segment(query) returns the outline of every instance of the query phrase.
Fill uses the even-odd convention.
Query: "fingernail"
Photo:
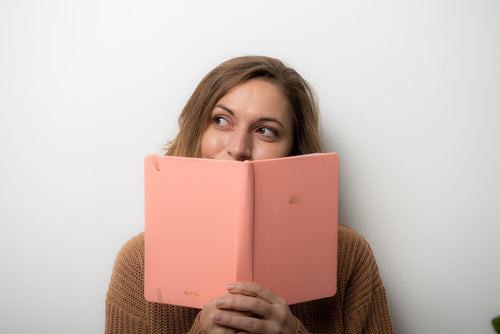
[[[236,287],[235,284],[228,284],[227,286],[226,284],[226,289],[229,290],[231,290],[235,288]]]
[[[216,306],[220,306],[224,304],[224,300],[223,299],[219,299],[217,300],[216,301]]]
[[[222,320],[222,316],[219,314],[214,314],[213,316],[213,320],[215,321],[219,321]]]

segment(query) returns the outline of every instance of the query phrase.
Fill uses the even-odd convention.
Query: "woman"
[[[106,301],[106,333],[329,333],[393,333],[385,292],[372,251],[366,241],[355,231],[343,225],[339,225],[337,291],[334,297],[288,306],[284,300],[265,287],[254,283],[228,282],[227,293],[206,302],[202,310],[145,301],[143,290],[144,266],[144,233],[140,234],[129,241],[119,253],[113,271]],[[180,130],[178,135],[168,148],[167,155],[236,160],[256,160],[319,152],[322,148],[319,132],[317,104],[312,90],[304,79],[295,71],[276,59],[265,57],[253,56],[236,58],[223,63],[210,72],[200,83],[187,103],[179,118]]]

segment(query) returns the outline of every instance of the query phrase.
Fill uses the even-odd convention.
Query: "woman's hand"
[[[281,298],[268,289],[255,283],[232,283],[227,286],[228,293],[214,299],[206,303],[200,315],[200,319],[202,326],[207,333],[236,333],[240,332],[247,333],[295,333],[297,323],[286,302]]]

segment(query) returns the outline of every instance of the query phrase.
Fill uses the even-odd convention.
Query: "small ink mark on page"
[[[163,301],[161,293],[161,289],[159,288],[156,289],[157,294],[157,298],[159,303],[163,303]]]
[[[300,195],[298,194],[294,194],[290,197],[289,202],[290,205],[294,204],[297,204],[301,202],[302,200]]]
[[[160,170],[158,162],[157,157],[153,156],[155,157],[152,158],[154,166],[157,171],[161,171]]]

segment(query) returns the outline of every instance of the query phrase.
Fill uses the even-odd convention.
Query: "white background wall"
[[[176,134],[176,117],[202,76],[222,61],[238,55],[263,54],[281,58],[298,70],[318,90],[327,147],[341,156],[341,221],[361,232],[373,246],[386,286],[396,333],[494,333],[489,321],[500,312],[500,176],[500,136],[497,130],[500,122],[500,0],[272,1],[65,1],[0,1],[0,216],[2,230],[0,246],[0,333],[98,333],[103,331],[105,295],[115,256],[124,242],[143,229],[143,159],[146,154],[162,153],[162,145]]]

